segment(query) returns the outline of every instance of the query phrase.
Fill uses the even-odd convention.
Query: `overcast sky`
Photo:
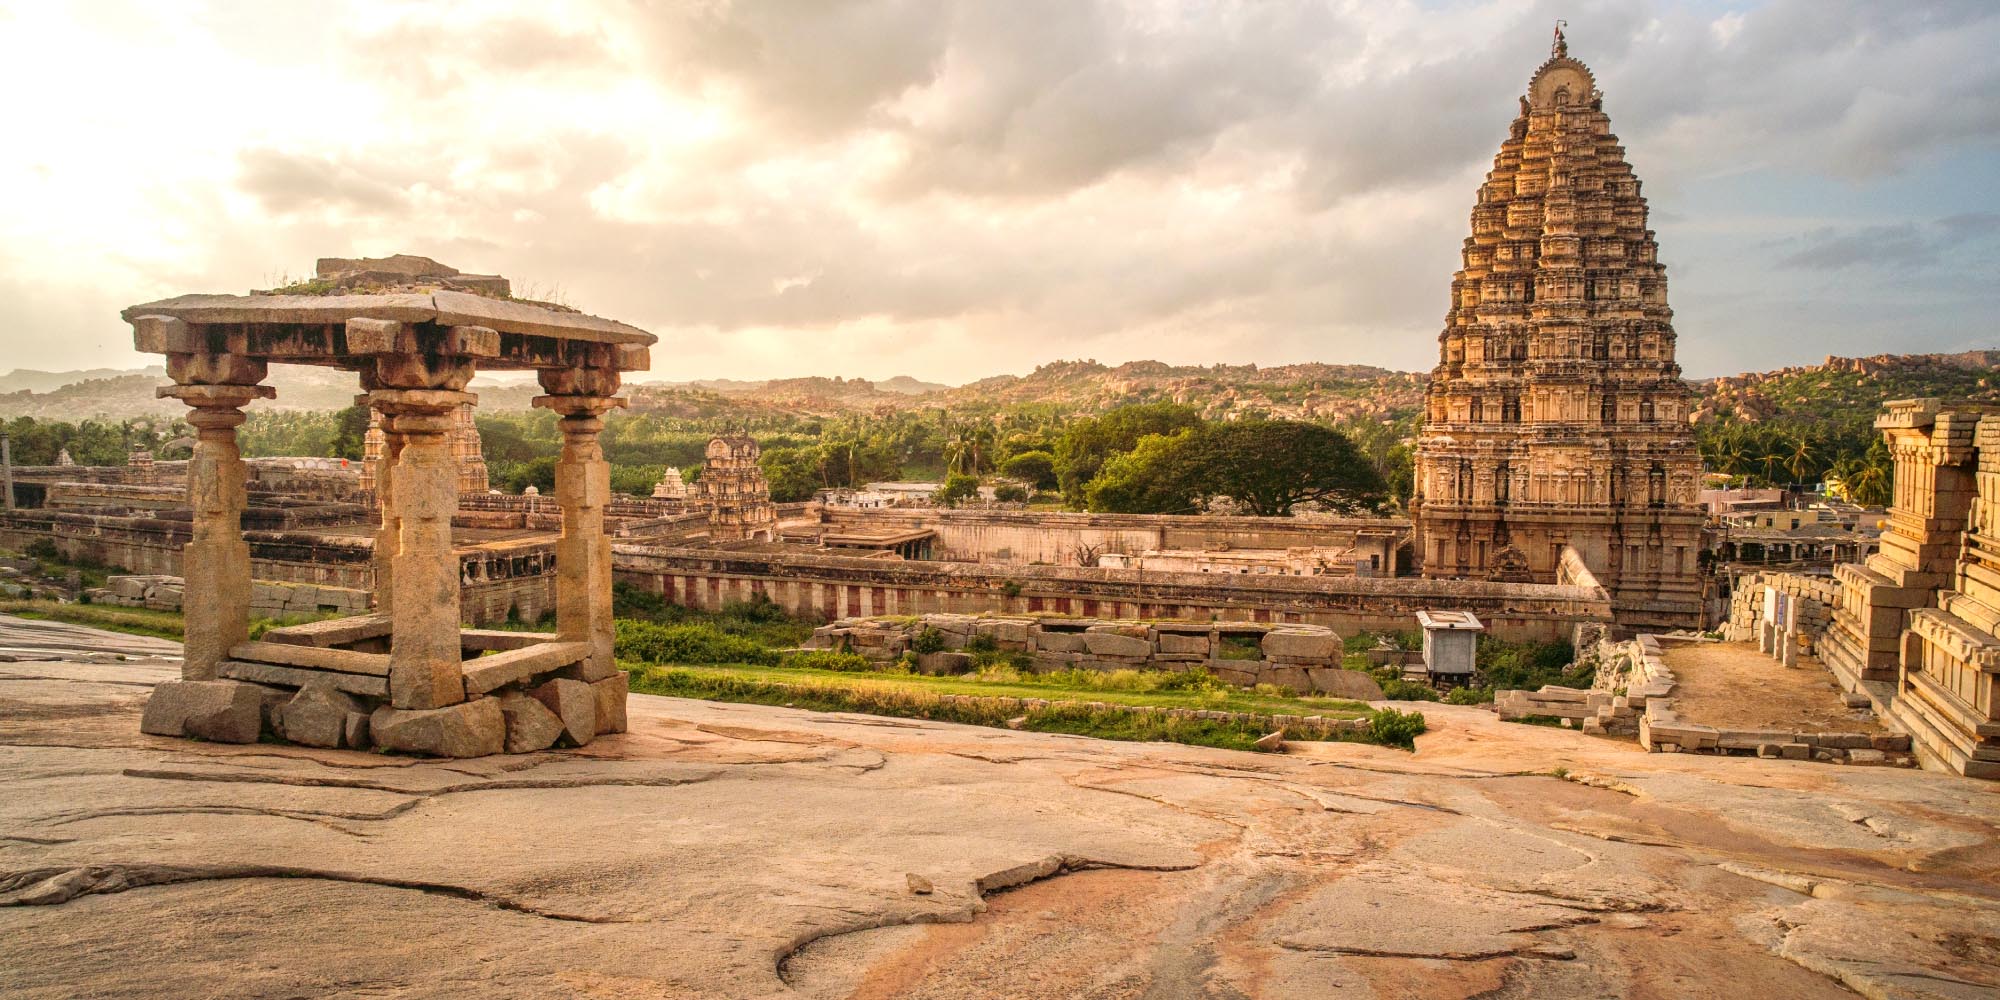
[[[0,168],[0,369],[138,365],[120,307],[187,291],[240,291],[310,274],[315,257],[420,253],[659,333],[653,378],[911,375],[955,383],[1060,359],[1360,363],[1428,369],[1475,191],[1562,16],[1573,54],[1591,66],[1653,209],[1686,371],[1698,377],[1848,355],[2000,346],[2000,3],[1779,0],[1775,2],[1133,2],[1002,0],[409,2],[64,3],[0,0],[0,79],[10,120]]]

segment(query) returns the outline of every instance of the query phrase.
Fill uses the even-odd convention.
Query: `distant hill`
[[[860,378],[816,377],[755,381],[627,382],[633,408],[692,419],[746,422],[765,416],[871,413],[944,408],[972,412],[1035,404],[1068,413],[1095,412],[1123,404],[1166,401],[1198,406],[1211,418],[1248,415],[1333,422],[1350,419],[1392,421],[1419,413],[1429,375],[1368,366],[1324,364],[1179,366],[1141,360],[1113,366],[1082,360],[1045,363],[1026,376],[994,376],[955,388],[901,376],[878,382]],[[1866,358],[1828,357],[1822,364],[1690,381],[1698,396],[1696,420],[1858,422],[1868,420],[1884,400],[1927,396],[2000,402],[2000,351],[1974,351],[1955,354],[1880,355]],[[59,420],[182,416],[180,403],[155,398],[154,389],[167,381],[156,367],[131,371],[97,370],[59,373],[19,371],[0,377],[0,418],[27,416]],[[272,376],[279,395],[258,408],[329,410],[347,407],[359,388],[354,375],[330,369],[287,366]],[[533,379],[507,373],[474,381],[483,409],[525,409],[539,390]]]

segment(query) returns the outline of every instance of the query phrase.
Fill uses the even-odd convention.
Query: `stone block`
[[[973,667],[971,654],[951,651],[942,651],[933,653],[919,654],[917,658],[917,671],[929,675],[951,675],[969,672]]]
[[[1193,654],[1205,658],[1210,651],[1209,637],[1205,634],[1198,634],[1167,632],[1157,632],[1156,645],[1160,654]]]
[[[629,693],[629,674],[621,671],[611,677],[592,682],[591,686],[596,695],[596,724],[599,735],[621,733],[626,732],[628,727],[627,710],[627,701]]]
[[[974,624],[974,634],[989,636],[1002,648],[1021,650],[1029,648],[1029,631],[1032,625],[1030,621],[1015,619],[981,619]]]
[[[381,749],[455,758],[479,757],[502,752],[505,748],[506,720],[496,698],[482,698],[437,709],[398,709],[386,706],[376,709],[369,719],[370,736]]]
[[[1340,638],[1330,631],[1297,629],[1276,629],[1266,633],[1260,646],[1267,657],[1310,662],[1338,661],[1342,655],[1343,647]]]
[[[1846,751],[1846,763],[1860,765],[1882,765],[1887,763],[1887,754],[1881,750],[1857,748]]]
[[[1241,686],[1253,686],[1257,681],[1257,661],[1249,661],[1218,659],[1206,661],[1209,672],[1225,682]]]
[[[263,726],[266,689],[258,685],[230,680],[198,680],[194,681],[168,681],[157,685],[148,700],[141,719],[141,732],[155,735],[195,737],[216,742],[244,744],[257,742]]]
[[[1065,653],[1078,653],[1086,651],[1083,633],[1056,631],[1047,631],[1037,627],[1033,633],[1034,648],[1038,651]]]
[[[369,726],[370,714],[357,712],[351,714],[344,720],[343,735],[343,744],[350,749],[364,749],[372,744]]]
[[[1052,673],[1070,669],[1076,666],[1080,658],[1080,653],[1037,651],[1032,655],[1031,668],[1035,673]]]
[[[589,683],[563,678],[547,681],[529,692],[535,698],[556,715],[563,725],[563,736],[576,746],[586,745],[594,739],[597,732],[596,707],[596,693]]]
[[[348,717],[363,712],[364,708],[359,700],[324,681],[314,681],[304,686],[286,702],[282,710],[280,731],[284,738],[294,743],[312,747],[335,748],[344,746]]]
[[[502,713],[506,728],[504,750],[508,753],[527,753],[547,749],[559,738],[563,730],[561,720],[538,700],[520,692],[507,692],[494,699]]]
[[[1778,745],[1779,751],[1784,760],[1809,760],[1813,749],[1805,743],[1786,743]]]
[[[1152,645],[1147,639],[1111,632],[1101,632],[1093,630],[1083,634],[1083,640],[1086,648],[1091,654],[1099,656],[1118,656],[1136,658],[1150,657],[1153,651]]]

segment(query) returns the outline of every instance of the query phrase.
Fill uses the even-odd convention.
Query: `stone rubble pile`
[[[1039,673],[1076,669],[1188,670],[1200,666],[1226,682],[1247,687],[1268,683],[1299,692],[1368,700],[1382,699],[1379,685],[1364,671],[1342,669],[1344,650],[1341,638],[1330,629],[1317,625],[1084,619],[1054,616],[1010,617],[934,614],[908,617],[848,618],[817,629],[806,648],[850,651],[883,666],[914,653],[918,669],[931,673],[958,673],[973,669],[972,649],[983,647],[1027,656],[1029,668]]]

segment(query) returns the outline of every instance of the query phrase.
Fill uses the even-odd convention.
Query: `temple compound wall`
[[[1610,125],[1593,78],[1558,36],[1555,53],[1533,76],[1516,120],[1478,194],[1440,341],[1440,360],[1427,391],[1427,410],[1416,457],[1412,510],[1417,526],[1417,558],[1428,579],[1552,581],[1565,548],[1579,552],[1611,592],[1618,623],[1630,629],[1663,630],[1700,625],[1702,513],[1695,500],[1701,464],[1688,425],[1692,394],[1679,375],[1665,276],[1639,184]]]
[[[1839,596],[1832,622],[1821,642],[1821,657],[1845,690],[1867,694],[1880,716],[1910,734],[1923,763],[1977,777],[2000,778],[2000,407],[1943,404],[1935,398],[1889,402],[1875,424],[1887,441],[1895,465],[1893,498],[1879,552],[1864,563],[1837,566]]]
[[[1228,576],[1067,566],[1004,565],[875,559],[848,555],[677,548],[618,544],[612,548],[617,579],[689,608],[717,609],[730,602],[769,599],[793,613],[827,619],[936,613],[1022,615],[1049,613],[1120,619],[1186,619],[1323,625],[1341,632],[1408,630],[1417,610],[1447,608],[1473,611],[1497,637],[1513,640],[1570,641],[1578,624],[1610,622],[1609,595],[1591,580],[1566,585],[1309,576]]]
[[[1151,552],[1216,552],[1236,550],[1350,549],[1338,575],[1352,575],[1356,564],[1368,566],[1372,575],[1393,576],[1411,532],[1410,521],[1394,518],[1253,517],[1110,514],[917,508],[853,508],[815,505],[803,519],[788,519],[783,526],[788,538],[814,526],[825,532],[858,535],[927,531],[934,535],[933,559],[995,565],[1093,566],[1105,555],[1139,556]]]

